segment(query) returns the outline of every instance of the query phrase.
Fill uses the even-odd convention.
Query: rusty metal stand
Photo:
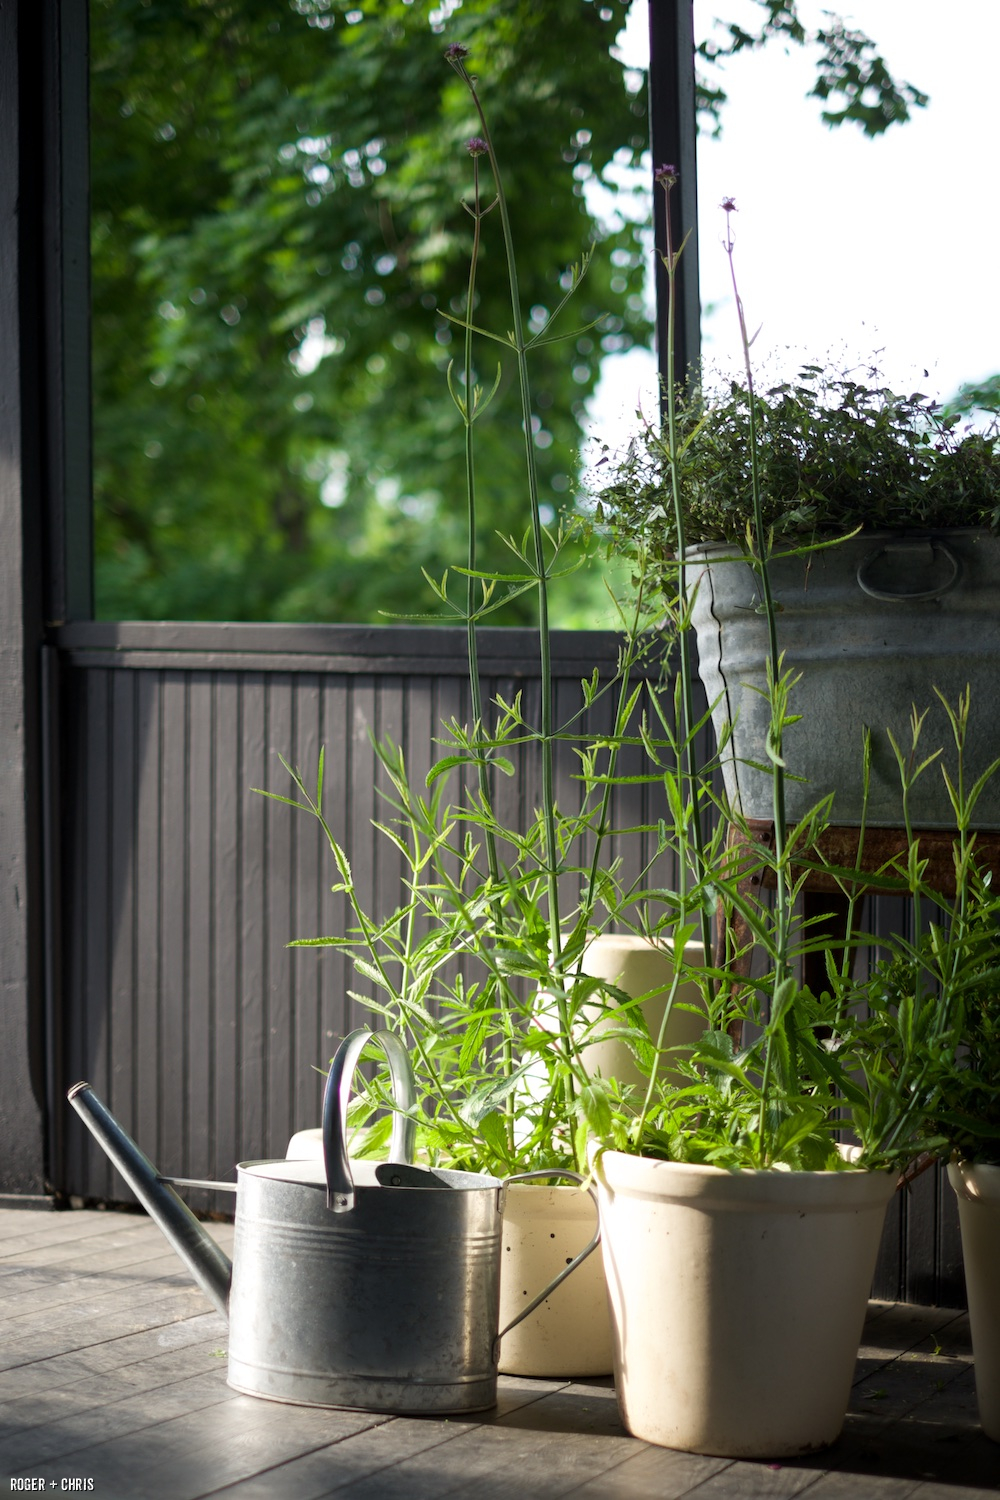
[[[843,871],[856,871],[856,890],[869,889],[864,877],[884,871],[893,860],[906,857],[907,835],[903,829],[869,828],[862,831],[856,827],[830,826],[825,829],[812,847],[804,851],[803,915],[807,919],[829,918],[824,932],[834,940],[845,937],[848,904]],[[746,871],[737,888],[743,897],[754,897],[763,890],[775,888],[774,874],[762,862],[758,851],[774,849],[774,823],[755,819],[742,828],[730,824],[727,836],[727,856]],[[752,952],[749,926],[738,911],[727,919],[720,901],[716,937],[715,966],[728,969],[737,980],[749,975]],[[953,830],[915,830],[926,865],[924,879],[931,888],[945,896],[955,895],[954,834]],[[976,846],[981,866],[987,867],[1000,881],[1000,830],[976,832]],[[802,981],[814,989],[826,979],[822,953],[805,955]],[[837,875],[817,866],[835,867]]]

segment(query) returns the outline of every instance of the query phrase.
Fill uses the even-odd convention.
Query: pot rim
[[[779,1212],[796,1212],[801,1205],[820,1212],[885,1205],[895,1189],[898,1175],[895,1171],[847,1167],[841,1170],[727,1169],[709,1165],[670,1161],[599,1148],[592,1153],[591,1164],[596,1182],[605,1193],[714,1208],[735,1210],[764,1208]]]
[[[963,1160],[948,1162],[948,1174],[949,1180],[958,1197],[966,1201],[1000,1206],[1000,1165]]]
[[[863,529],[841,536],[817,536],[821,551],[836,551],[839,547],[853,544],[860,547],[880,542],[906,540],[917,541],[951,537],[995,537],[1000,543],[1000,535],[987,526],[915,526],[892,528]],[[741,544],[737,541],[715,540],[695,540],[688,545],[688,557],[710,563],[718,561],[747,562],[747,553],[738,550]],[[776,532],[774,538],[775,547],[787,546],[797,548],[810,543],[806,535],[786,536]],[[780,553],[775,561],[782,561]]]

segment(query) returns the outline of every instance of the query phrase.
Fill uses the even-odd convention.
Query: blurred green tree
[[[443,313],[461,313],[472,226],[461,204],[472,182],[464,141],[478,129],[465,92],[441,54],[450,41],[466,43],[481,80],[504,169],[526,307],[536,328],[561,296],[560,277],[594,243],[592,267],[559,332],[601,321],[575,339],[540,347],[533,358],[535,440],[551,513],[571,501],[585,401],[595,384],[602,355],[652,336],[644,300],[646,185],[634,170],[647,146],[645,79],[612,51],[630,1],[433,0],[91,0],[92,236],[96,613],[101,617],[371,621],[428,606],[419,568],[438,576],[464,553],[463,431],[445,389],[446,369],[460,342]],[[478,430],[481,558],[502,566],[495,534],[520,530],[524,516],[520,418],[511,368],[503,366],[499,397]],[[487,219],[476,320],[501,334],[510,324],[499,227]],[[778,34],[806,43],[792,0],[765,0],[760,35],[733,32],[732,46],[757,45]],[[576,577],[553,597],[559,623],[588,623],[596,585]],[[865,78],[835,80],[861,124]],[[498,347],[483,342],[481,379],[492,384]],[[525,595],[496,623],[523,623],[533,605]],[[585,198],[586,181],[604,184],[600,217]],[[704,86],[703,106],[716,111],[722,95]]]
[[[539,7],[533,0],[468,0],[460,7],[390,0],[364,5],[322,0],[94,0],[92,26],[94,395],[97,601],[101,617],[368,620],[421,605],[419,567],[437,574],[464,554],[463,434],[445,388],[445,370],[460,341],[439,310],[461,313],[471,222],[461,205],[471,186],[471,164],[462,144],[478,127],[465,93],[441,55],[447,41],[465,41],[485,82],[496,137],[505,159],[526,302],[536,326],[561,296],[560,277],[593,239],[601,244],[565,329],[604,317],[599,330],[539,349],[534,361],[536,443],[553,512],[572,486],[582,404],[594,385],[601,355],[650,334],[643,299],[642,209],[602,225],[587,211],[582,185],[589,176],[637,162],[646,144],[644,80],[627,74],[609,51],[624,21],[626,0]],[[484,541],[523,525],[519,408],[505,393],[514,371],[504,367],[499,398],[479,430]],[[499,233],[488,219],[476,318],[501,334],[510,323]],[[484,344],[482,377],[492,384],[497,346]]]

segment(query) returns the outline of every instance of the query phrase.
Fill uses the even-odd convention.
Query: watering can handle
[[[591,1197],[598,1217],[594,1235],[585,1248],[574,1257],[517,1316],[500,1331],[494,1346],[494,1359],[498,1360],[500,1340],[534,1311],[598,1246],[601,1236],[598,1202],[594,1186],[587,1186],[586,1190]],[[583,1186],[586,1179],[580,1174],[569,1169],[550,1168],[517,1174],[504,1179],[503,1188],[514,1182],[550,1179],[554,1177],[567,1178]]]
[[[393,1119],[388,1160],[408,1164],[413,1162],[416,1123],[411,1114],[416,1105],[416,1087],[410,1059],[404,1046],[395,1034],[362,1027],[345,1036],[331,1063],[324,1096],[322,1132],[327,1184],[327,1206],[334,1212],[346,1212],[354,1208],[355,1192],[347,1147],[347,1109],[353,1076],[362,1053],[370,1041],[381,1045],[389,1065],[393,1099],[396,1109]]]

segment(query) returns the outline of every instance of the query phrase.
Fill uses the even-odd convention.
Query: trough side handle
[[[866,595],[880,602],[905,603],[930,602],[942,596],[955,586],[961,574],[961,564],[946,544],[938,540],[928,541],[914,539],[894,541],[879,547],[867,554],[857,568],[857,584]],[[880,558],[891,554],[905,563],[907,551],[912,554],[916,550],[930,551],[931,557],[939,553],[946,563],[946,571],[941,582],[928,588],[918,589],[909,588],[905,585],[895,590],[880,588],[870,579],[871,570]]]
[[[332,1060],[324,1094],[323,1113],[323,1144],[327,1185],[327,1207],[337,1213],[350,1211],[354,1207],[355,1193],[347,1146],[347,1110],[353,1076],[361,1055],[370,1041],[381,1045],[389,1066],[394,1110],[388,1161],[413,1164],[417,1121],[411,1116],[416,1104],[416,1085],[409,1054],[395,1033],[361,1027],[345,1037]]]
[[[526,1318],[587,1259],[600,1243],[601,1235],[598,1200],[593,1184],[587,1184],[586,1189],[593,1202],[597,1219],[594,1235],[591,1240],[519,1314],[500,1331],[494,1344],[493,1354],[495,1364],[499,1361],[500,1342],[504,1336]],[[505,1190],[509,1183],[548,1179],[554,1177],[570,1179],[583,1187],[586,1180],[581,1174],[569,1169],[550,1168],[517,1174],[504,1179],[503,1186]]]

